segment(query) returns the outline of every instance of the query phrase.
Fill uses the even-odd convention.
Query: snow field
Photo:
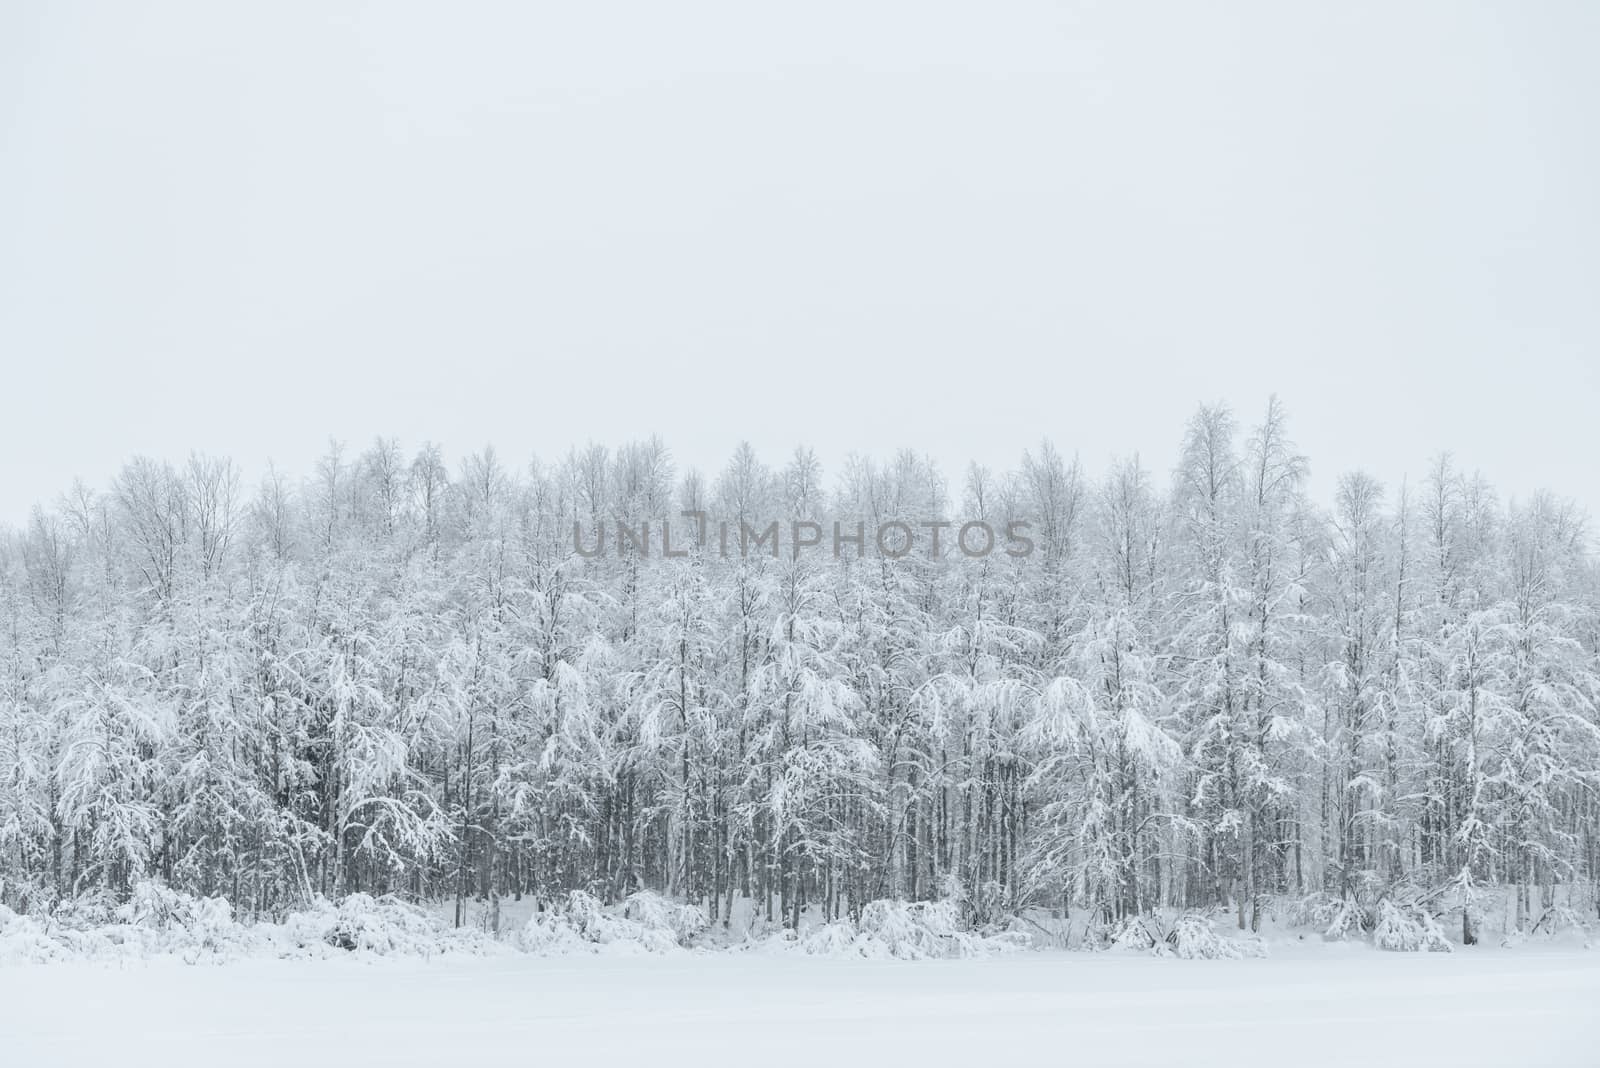
[[[1448,954],[1392,954],[1366,946],[1315,944],[1266,959],[1187,961],[1118,954],[1025,953],[984,958],[917,962],[831,959],[792,953],[688,953],[664,956],[540,958],[517,954],[480,957],[248,960],[221,967],[189,966],[172,959],[0,969],[0,1027],[6,1064],[30,1068],[107,1063],[130,1066],[436,1065],[495,1058],[498,1063],[708,1065],[742,1062],[767,1065],[942,1064],[1209,1065],[1592,1066],[1600,1062],[1600,954],[1544,947]]]

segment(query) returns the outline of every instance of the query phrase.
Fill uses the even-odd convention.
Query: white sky
[[[0,5],[0,520],[16,521],[81,477],[102,486],[134,452],[179,459],[193,447],[306,474],[332,434],[360,448],[376,433],[443,442],[453,459],[492,441],[509,460],[661,432],[682,464],[717,470],[742,437],[775,463],[804,441],[835,471],[846,452],[919,447],[957,475],[968,457],[1005,469],[1044,434],[1095,470],[1134,449],[1165,472],[1195,404],[1223,398],[1249,423],[1276,390],[1325,499],[1338,472],[1362,466],[1392,484],[1446,446],[1513,495],[1545,484],[1600,510],[1600,3],[1140,3],[729,2],[137,4],[10,0]]]

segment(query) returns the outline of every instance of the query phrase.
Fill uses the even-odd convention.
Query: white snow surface
[[[262,1066],[499,1064],[798,1065],[1217,1065],[1592,1066],[1600,1064],[1600,952],[1547,947],[1434,954],[1388,954],[1363,945],[1286,947],[1267,959],[1186,961],[1127,954],[1046,952],[938,961],[841,960],[788,953],[688,953],[656,957],[536,957],[523,955],[257,960],[190,965],[171,958],[0,967],[0,1064],[39,1068],[57,1065]]]

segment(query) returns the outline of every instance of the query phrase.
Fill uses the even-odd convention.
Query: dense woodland
[[[1122,917],[1159,907],[1227,904],[1247,926],[1274,897],[1393,888],[1460,902],[1502,887],[1526,926],[1554,899],[1593,910],[1600,857],[1600,577],[1581,510],[1554,495],[1509,502],[1443,455],[1401,487],[1346,473],[1329,502],[1307,497],[1307,467],[1275,402],[1256,425],[1204,407],[1182,431],[1176,461],[1157,471],[1134,458],[1091,474],[1046,443],[1006,474],[973,467],[953,480],[911,451],[825,473],[806,449],[772,466],[742,447],[720,473],[679,472],[659,440],[576,450],[554,463],[513,464],[487,450],[451,467],[436,448],[330,449],[313,474],[244,486],[228,460],[131,461],[106,489],[77,488],[0,540],[0,900],[26,910],[88,892],[120,894],[148,876],[257,914],[358,890],[455,901],[584,889],[606,899],[655,888],[725,917],[745,897],[776,921],[849,914],[871,899],[960,895],[979,921],[1032,905]],[[1030,555],[761,553],[575,553],[573,527],[674,517],[686,508],[731,521],[1025,520],[1038,549]]]

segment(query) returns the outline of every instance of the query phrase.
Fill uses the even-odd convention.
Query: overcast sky
[[[1546,485],[1600,510],[1600,3],[1173,3],[706,2],[129,4],[10,0],[0,4],[0,520],[15,521],[80,477],[103,486],[132,453],[180,459],[193,448],[306,474],[331,434],[360,448],[376,434],[440,441],[454,459],[491,441],[512,461],[660,432],[681,464],[717,470],[741,438],[780,463],[797,442],[811,443],[834,472],[845,454],[918,447],[957,473],[969,457],[1005,469],[1043,435],[1096,471],[1135,449],[1164,473],[1198,401],[1227,400],[1248,424],[1276,391],[1325,500],[1338,473],[1361,466],[1393,485],[1447,447],[1513,495]]]

